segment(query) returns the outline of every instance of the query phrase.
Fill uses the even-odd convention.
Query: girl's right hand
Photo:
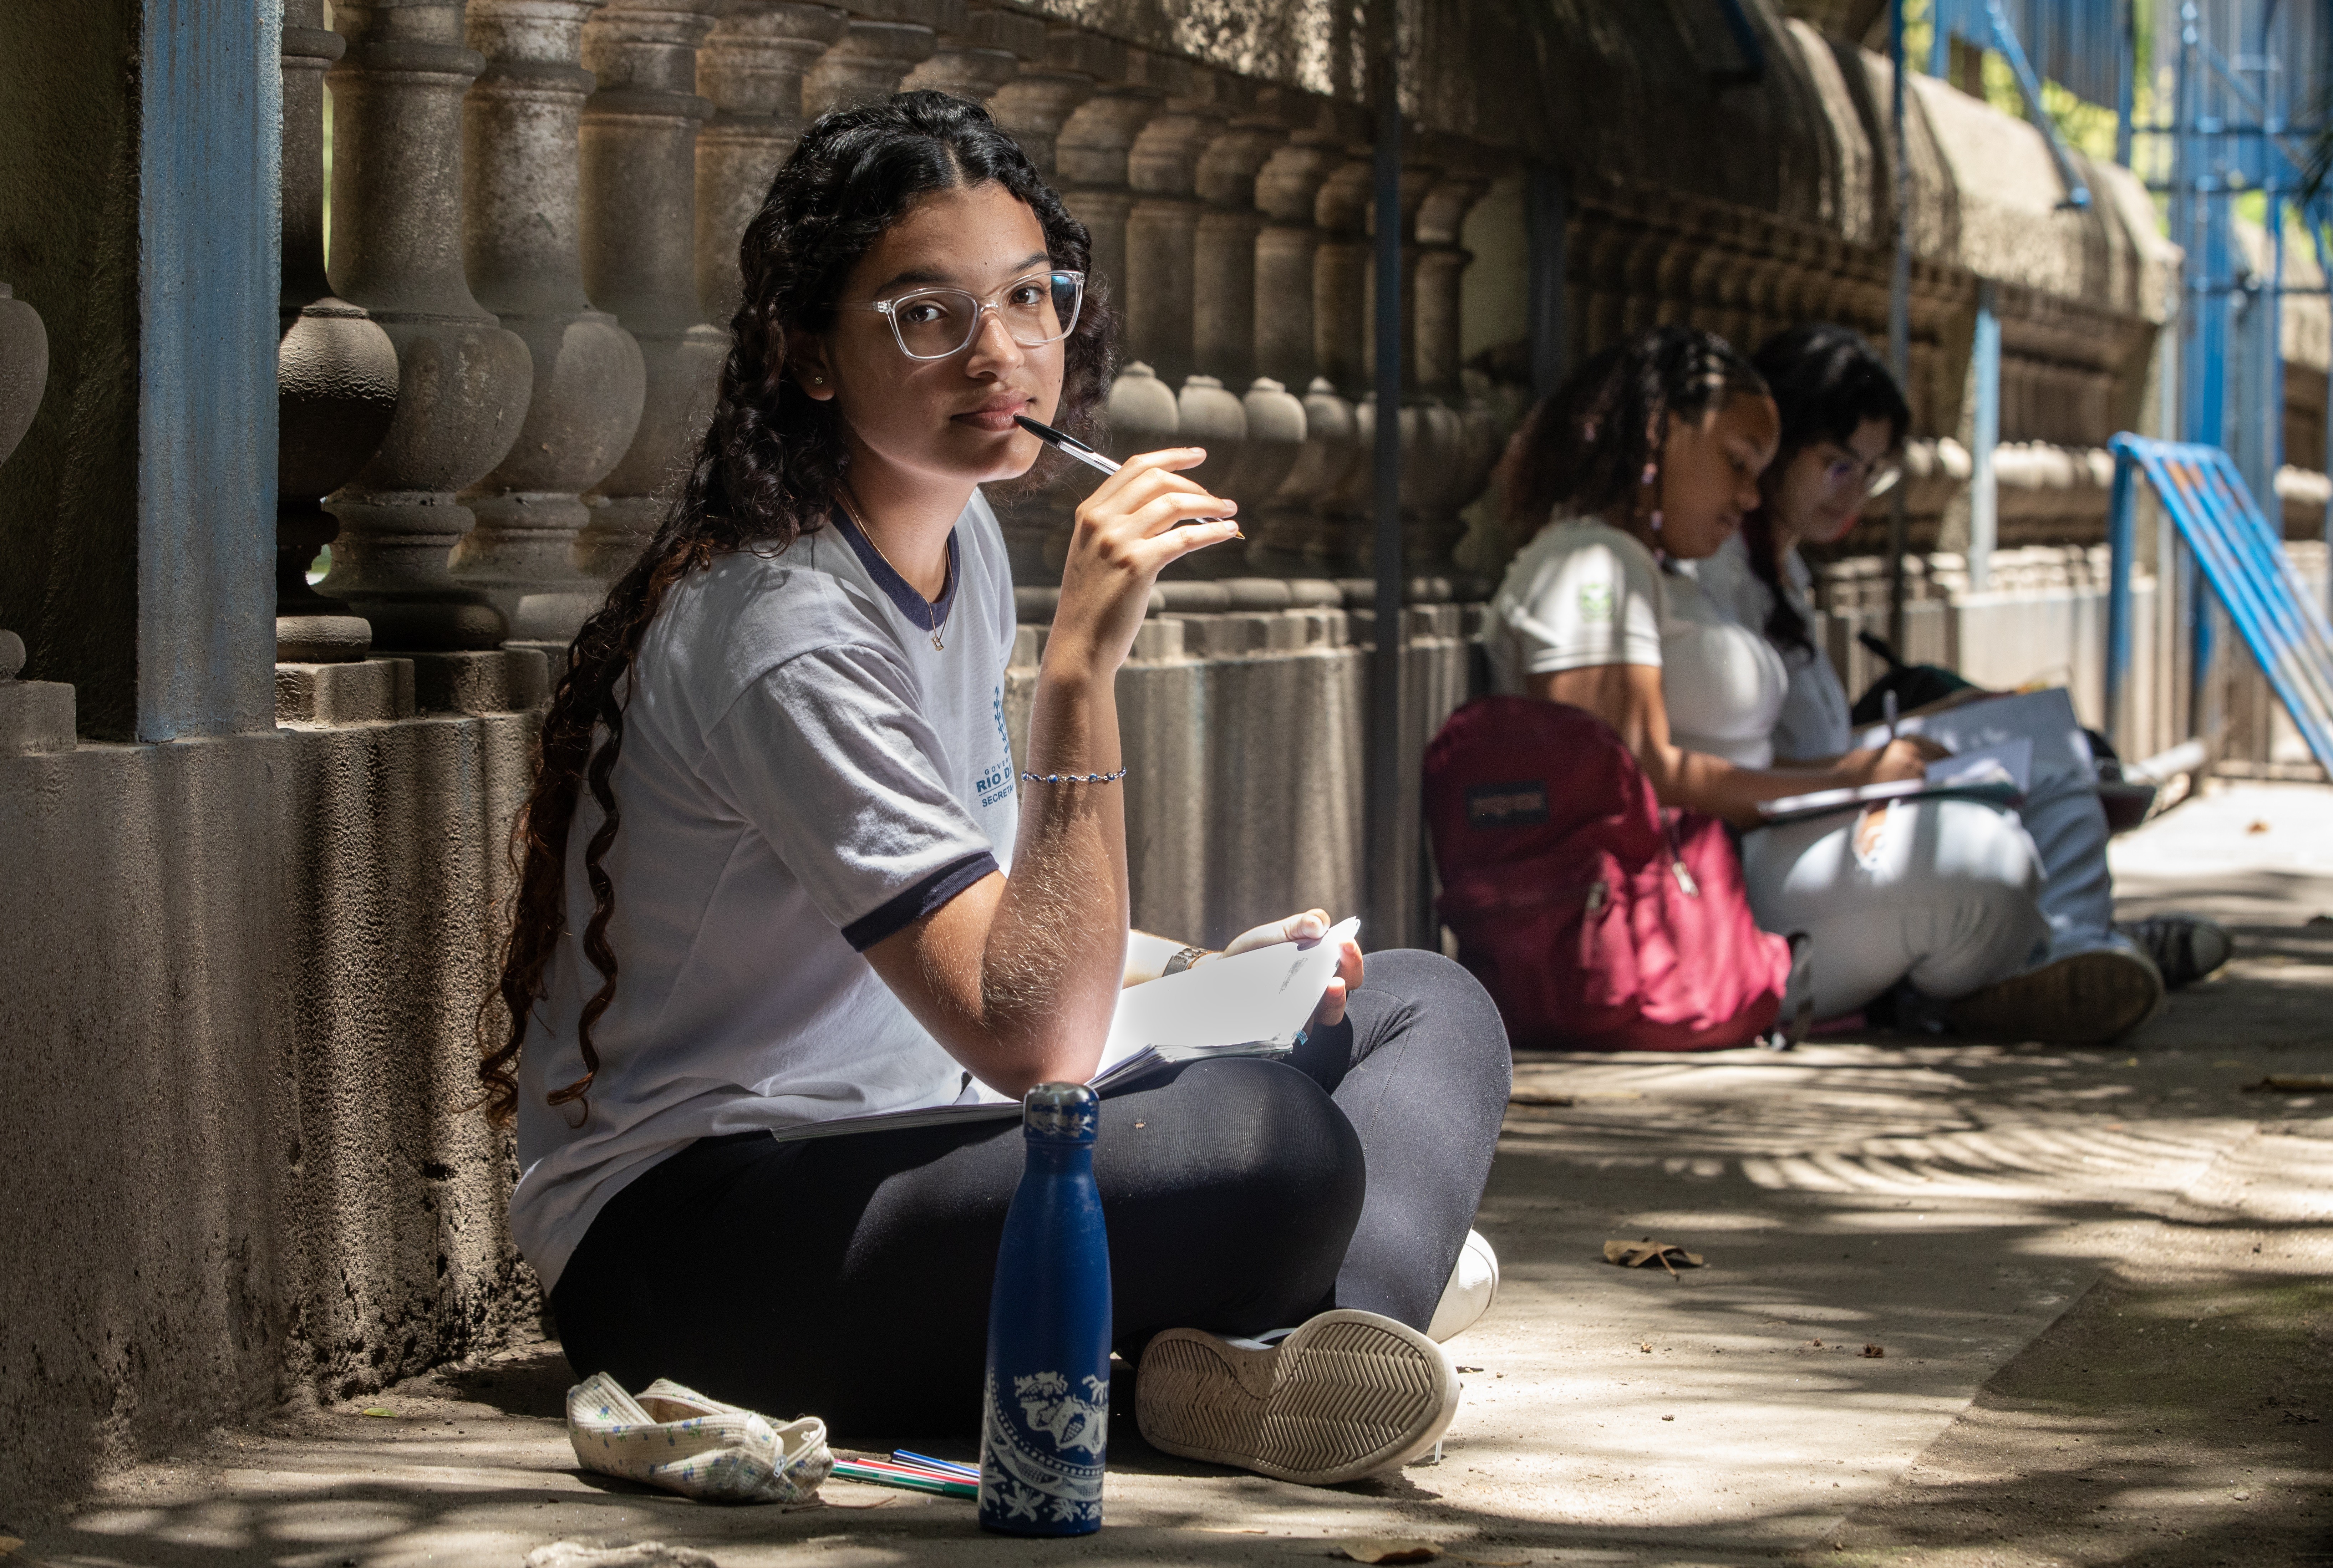
[[[1047,641],[1046,664],[1060,658],[1080,661],[1087,674],[1111,675],[1127,656],[1147,609],[1152,587],[1164,566],[1198,550],[1240,537],[1233,501],[1211,495],[1179,472],[1205,461],[1205,449],[1187,447],[1138,454],[1105,480],[1079,507],[1063,573],[1061,594]]]
[[[1841,770],[1857,785],[1924,779],[1928,763],[1941,749],[1919,737],[1900,737],[1884,747],[1853,751],[1841,759]]]

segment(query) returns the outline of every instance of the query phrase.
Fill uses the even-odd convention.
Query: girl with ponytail
[[[1779,758],[1819,767],[1854,745],[1848,699],[1835,667],[1814,636],[1813,579],[1800,547],[1833,543],[1848,531],[1869,500],[1888,488],[1911,424],[1911,408],[1884,361],[1862,336],[1841,325],[1817,323],[1791,328],[1768,339],[1752,359],[1776,397],[1781,429],[1779,451],[1739,534],[1695,569],[1702,590],[1743,626],[1760,633],[1788,667],[1788,689],[1771,736]],[[2113,925],[2112,884],[2106,859],[2108,829],[2090,768],[2037,768],[2016,817],[2044,873],[2036,901],[2048,937],[2016,971],[1954,999],[1944,1016],[1961,1026],[2066,1043],[2107,1041],[2143,1022],[2158,1006],[2165,987],[2186,984],[2223,962],[2232,947],[2219,926],[2192,915],[2166,915],[2120,929]],[[1892,906],[1940,925],[1965,917],[1961,892],[1947,880],[1906,876],[1895,884]],[[1935,817],[1935,833],[1996,835],[2001,813],[1965,804]],[[2075,728],[2070,701],[2034,728],[2038,760]],[[1934,853],[1949,858],[1967,846],[1938,838]],[[1997,725],[1973,709],[1959,718]],[[1777,869],[1763,845],[1758,847],[1771,875]],[[1770,887],[1770,906],[1785,902]]]
[[[1933,751],[1909,738],[1798,769],[1776,766],[1772,739],[1790,678],[1781,655],[1705,594],[1690,571],[1726,548],[1762,502],[1759,482],[1785,435],[1768,378],[1717,336],[1681,325],[1650,330],[1591,358],[1528,418],[1510,451],[1508,492],[1517,523],[1544,519],[1493,598],[1487,643],[1496,690],[1585,708],[1606,721],[1627,747],[1664,806],[1714,814],[1741,829],[1743,875],[1752,911],[1767,931],[1808,936],[1807,967],[1783,1007],[1786,1018],[1803,1001],[1819,1019],[1856,1011],[1906,979],[1932,996],[1962,996],[2015,970],[2047,932],[2033,899],[2040,878],[2034,849],[2012,815],[1972,801],[1943,800],[1761,827],[1760,802],[1921,775]],[[1949,904],[1949,919],[1935,919],[1931,891]],[[1949,827],[1950,852],[1936,853],[1938,824]]]
[[[975,1079],[1007,1095],[1093,1074],[1120,988],[1212,956],[1131,932],[1115,682],[1164,565],[1239,535],[1234,505],[1185,477],[1205,454],[1183,448],[1135,456],[1080,504],[1017,765],[1006,727],[1003,679],[1017,628],[1002,534],[980,487],[1021,477],[1042,450],[1017,416],[1090,432],[1111,368],[1111,312],[1088,278],[1089,235],[981,107],[927,91],[826,114],[806,129],[742,239],[743,291],[712,415],[669,519],[575,638],[544,723],[538,776],[514,834],[520,881],[480,1070],[490,1114],[518,1123],[513,1234],[549,1293],[570,1362],[635,1388],[665,1376],[780,1419],[817,1413],[837,1432],[967,1432],[977,1426],[992,1268],[1023,1153],[1014,1120],[832,1127],[837,1119],[947,1106]],[[1439,955],[1382,953],[1348,951],[1295,1059],[1200,1062],[1107,1099],[1097,1169],[1114,1253],[1118,1343],[1128,1356],[1171,1334],[1176,1374],[1137,1388],[1137,1417],[1155,1445],[1307,1480],[1344,1480],[1411,1458],[1448,1424],[1457,1383],[1428,1327],[1466,1239],[1507,1095],[1506,1042],[1486,997]],[[1299,1328],[1272,1387],[1332,1418],[1289,1450],[1283,1423],[1257,1422],[1224,1335],[1293,1328],[1325,1312],[1358,1356],[1317,1356]],[[1320,936],[1328,919],[1316,910],[1250,931],[1233,948]],[[1382,1401],[1374,1377],[1414,1391]]]

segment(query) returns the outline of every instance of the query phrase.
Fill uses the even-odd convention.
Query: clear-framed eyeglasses
[[[1835,458],[1823,470],[1825,486],[1835,492],[1854,489],[1867,498],[1885,493],[1900,481],[1902,474],[1901,465],[1884,456],[1863,461],[1850,456]]]
[[[1011,282],[985,298],[954,288],[919,288],[887,300],[840,305],[840,309],[873,311],[888,319],[901,351],[913,360],[937,360],[955,355],[973,342],[987,312],[994,312],[1014,342],[1030,349],[1060,341],[1074,329],[1081,306],[1085,275],[1073,270],[1032,272]]]

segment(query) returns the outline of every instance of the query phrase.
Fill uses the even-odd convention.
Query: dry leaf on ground
[[[1341,1555],[1354,1562],[1375,1564],[1413,1563],[1432,1561],[1440,1555],[1438,1548],[1430,1542],[1415,1539],[1358,1538],[1337,1543],[1338,1550],[1330,1555]]]
[[[1875,1359],[1883,1358],[1886,1353],[1884,1347],[1877,1343],[1865,1343],[1861,1353],[1863,1357]]]
[[[1604,1255],[1608,1262],[1634,1268],[1656,1260],[1674,1276],[1678,1265],[1696,1267],[1704,1266],[1704,1257],[1672,1244],[1659,1243],[1647,1238],[1641,1241],[1607,1240],[1604,1247]]]
[[[1574,1095],[1547,1090],[1518,1086],[1511,1091],[1510,1101],[1515,1104],[1553,1106],[1570,1106],[1577,1103]]]
[[[2245,1092],[2314,1093],[2333,1091],[2333,1075],[2312,1075],[2282,1074],[2267,1076],[2258,1083],[2245,1085]]]
[[[369,1407],[360,1410],[359,1414],[368,1417],[389,1419],[398,1419],[395,1410],[383,1407]]]

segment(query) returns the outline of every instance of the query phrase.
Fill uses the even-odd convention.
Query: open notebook
[[[1335,974],[1341,944],[1357,934],[1360,921],[1349,918],[1313,942],[1277,944],[1229,957],[1214,958],[1193,969],[1121,990],[1099,1063],[1088,1083],[1099,1093],[1123,1087],[1173,1064],[1212,1056],[1284,1056],[1291,1049]],[[778,1140],[792,1141],[871,1130],[926,1126],[960,1119],[1017,1115],[1021,1104],[973,1079],[958,1100],[949,1104],[830,1119],[775,1130]]]
[[[1763,824],[1783,823],[1886,800],[1952,797],[1986,799],[2005,805],[2020,804],[2030,788],[2034,748],[2032,740],[2022,736],[1942,759],[1927,766],[1925,778],[1823,791],[1760,802],[1758,810]]]

